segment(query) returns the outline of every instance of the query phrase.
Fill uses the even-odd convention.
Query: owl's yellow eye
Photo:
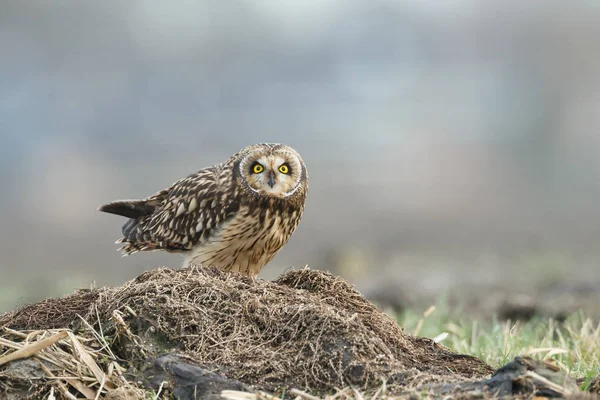
[[[287,164],[283,164],[279,167],[279,171],[284,174],[288,174],[289,172],[289,168]]]
[[[257,163],[253,166],[253,171],[255,174],[259,174],[264,171],[264,167],[261,164]]]

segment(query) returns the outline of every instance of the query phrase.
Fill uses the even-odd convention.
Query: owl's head
[[[293,148],[280,144],[270,144],[263,143],[249,146],[239,152],[239,161],[237,167],[238,178],[246,189],[256,195],[284,199],[292,196],[298,192],[305,193],[308,181],[306,167],[301,157]]]

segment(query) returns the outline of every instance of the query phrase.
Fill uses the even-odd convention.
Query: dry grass
[[[131,385],[123,376],[125,369],[116,360],[109,347],[97,333],[88,331],[77,334],[67,329],[20,331],[5,328],[0,341],[0,348],[4,349],[0,359],[0,366],[14,362],[0,373],[0,384],[25,385],[36,386],[37,393],[48,392],[48,398],[53,398],[55,392],[60,393],[62,397],[71,400],[79,398],[92,399],[100,399],[119,388],[120,397],[111,397],[115,399],[137,399],[143,397],[143,392]],[[28,360],[19,364],[19,360]],[[36,392],[29,394],[35,396]]]

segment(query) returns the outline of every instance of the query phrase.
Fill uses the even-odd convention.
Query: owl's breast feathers
[[[248,276],[256,276],[260,271],[277,253],[287,242],[298,225],[303,212],[303,206],[296,209],[289,205],[283,206],[279,204],[282,200],[259,201],[251,200],[241,202],[241,206],[232,218],[226,221],[222,225],[207,242],[201,242],[191,250],[186,258],[185,265],[213,265],[228,271],[238,272]]]

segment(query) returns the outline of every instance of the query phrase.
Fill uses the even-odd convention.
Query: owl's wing
[[[139,251],[158,250],[177,251],[187,251],[204,239],[208,239],[213,231],[225,221],[232,217],[240,206],[233,200],[229,185],[218,181],[218,172],[213,168],[207,168],[176,182],[170,187],[150,197],[145,201],[159,203],[151,214],[137,218],[130,219],[123,227],[123,233],[124,237],[121,241],[125,244],[121,250],[125,254],[129,254]]]

